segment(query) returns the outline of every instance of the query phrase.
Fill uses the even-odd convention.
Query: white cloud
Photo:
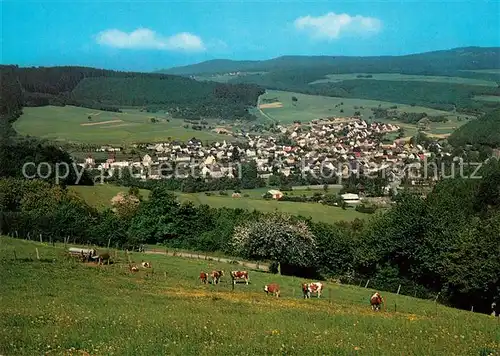
[[[359,15],[352,16],[347,14],[338,14],[331,12],[322,16],[316,17],[308,16],[297,18],[294,22],[295,28],[299,30],[308,32],[313,38],[330,40],[339,38],[343,35],[364,35],[375,34],[381,31],[382,23],[379,19],[371,17],[366,17]]]
[[[152,49],[176,51],[205,51],[205,45],[200,37],[190,33],[185,32],[176,34],[168,37],[164,37],[149,29],[145,28],[140,28],[128,33],[115,29],[111,29],[100,32],[97,36],[96,40],[98,44],[123,49]]]

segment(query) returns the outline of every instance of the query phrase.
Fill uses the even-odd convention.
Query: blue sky
[[[4,0],[1,4],[1,63],[25,66],[80,65],[111,69],[148,71],[193,63],[216,58],[241,59],[266,59],[284,55],[396,55],[467,46],[500,46],[500,1],[387,1],[381,0],[369,2],[353,1],[226,1],[222,2],[194,1],[142,1],[86,0],[58,1]]]

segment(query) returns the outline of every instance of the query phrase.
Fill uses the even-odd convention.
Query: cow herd
[[[321,282],[313,282],[311,283],[305,283],[301,284],[301,288],[304,300],[311,298],[311,294],[315,294],[319,299],[324,289],[324,284]],[[207,272],[201,271],[199,277],[201,283],[205,284],[209,283],[209,276],[211,279],[211,284],[219,284],[221,277],[224,276],[224,271],[220,270],[215,270],[208,274]],[[249,282],[248,271],[231,271],[230,275],[233,285],[239,280],[244,281],[248,286]],[[370,299],[370,304],[373,311],[380,311],[381,305],[385,302],[379,292],[375,292]],[[281,292],[279,284],[275,283],[265,284],[263,291],[268,295],[280,297]]]
[[[214,270],[209,274],[203,271],[200,272],[199,278],[202,283],[207,284],[210,276],[211,279],[211,284],[219,284],[220,280],[224,275],[224,270]],[[248,286],[249,282],[248,273],[247,271],[231,271],[230,276],[234,285],[239,280],[244,281]]]
[[[68,252],[71,255],[79,258],[85,262],[94,261],[100,264],[110,259],[109,253],[97,253],[97,251],[93,249],[70,248]],[[302,283],[301,288],[304,299],[310,299],[312,294],[316,294],[317,298],[320,298],[324,290],[324,284],[321,282],[314,282],[310,283]],[[201,283],[208,284],[210,279],[211,279],[210,283],[216,285],[220,283],[221,279],[225,274],[223,270],[213,270],[210,274],[201,270],[199,277]],[[248,271],[231,271],[229,275],[233,285],[237,283],[237,281],[243,281],[247,286],[249,283],[249,275]],[[384,301],[379,292],[375,292],[370,298],[370,304],[373,311],[380,311]],[[263,290],[267,295],[271,295],[279,298],[281,294],[280,285],[276,283],[271,283],[264,286]],[[149,262],[142,261],[140,265],[132,265],[129,260],[129,272],[139,272],[141,268],[147,270],[151,271],[152,267],[151,263]]]

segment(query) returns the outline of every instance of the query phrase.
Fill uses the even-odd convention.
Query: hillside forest
[[[209,61],[193,65],[168,69],[158,72],[194,76],[241,72],[245,74],[229,78],[228,83],[251,83],[270,89],[297,92],[307,94],[337,97],[379,100],[410,105],[424,106],[447,111],[456,111],[469,114],[485,112],[497,107],[498,103],[473,100],[475,96],[486,95],[499,96],[500,73],[493,71],[500,69],[499,56],[499,48],[486,48],[469,47],[448,50],[398,56],[358,57],[336,56],[285,56],[263,61],[237,61],[219,60]],[[496,86],[477,86],[464,83],[392,80],[372,80],[369,75],[378,73],[397,74],[419,76],[436,76],[481,79],[496,82]],[[328,75],[343,74],[349,73],[366,73],[348,80],[314,83]]]

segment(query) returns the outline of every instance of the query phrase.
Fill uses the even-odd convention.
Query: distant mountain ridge
[[[337,68],[337,73],[370,72],[386,72],[409,71],[415,66],[421,71],[444,73],[454,70],[464,70],[495,69],[500,68],[500,47],[463,47],[453,49],[394,56],[302,56],[288,55],[266,60],[242,60],[216,59],[190,65],[163,69],[155,72],[168,74],[185,75],[218,74],[239,71],[274,71],[289,70],[312,67],[329,67],[333,69]]]

